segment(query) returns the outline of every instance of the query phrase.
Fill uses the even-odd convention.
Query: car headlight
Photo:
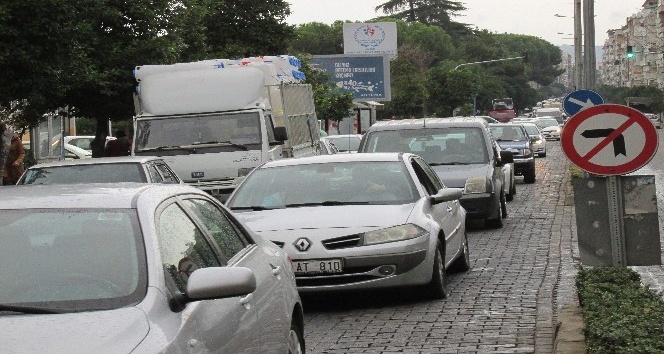
[[[481,176],[479,177],[474,177],[467,179],[465,184],[464,191],[465,194],[480,193],[487,193],[487,180],[486,176]]]
[[[393,242],[416,238],[427,233],[427,231],[420,227],[412,224],[406,224],[402,225],[396,226],[364,233],[363,240],[364,240],[363,244],[368,245],[384,243]]]

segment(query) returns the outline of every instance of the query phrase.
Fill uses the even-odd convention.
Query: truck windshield
[[[137,123],[135,147],[136,151],[163,150],[194,146],[202,148],[206,146],[225,146],[241,150],[256,150],[261,148],[261,134],[259,112],[239,112],[203,115],[197,115],[170,117],[156,117],[152,119],[139,120]]]

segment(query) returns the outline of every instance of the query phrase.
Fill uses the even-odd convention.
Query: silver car
[[[176,185],[126,183],[118,184],[25,186],[3,189],[0,198],[0,318],[2,353],[172,353],[195,352],[226,353],[304,353],[302,308],[288,257],[284,251],[250,231],[211,196],[193,187]]]
[[[89,183],[139,182],[144,183],[183,183],[175,173],[162,158],[147,156],[140,157],[129,156],[125,157],[112,157],[77,160],[56,161],[34,165],[27,169],[16,184],[56,184]]]
[[[540,129],[536,124],[532,123],[524,122],[519,123],[525,128],[527,133],[531,139],[534,153],[539,157],[546,157],[547,152],[546,145],[546,140]]]
[[[319,138],[322,140],[331,143],[336,146],[338,152],[347,153],[353,153],[357,152],[361,141],[362,135],[358,134],[344,134],[342,135],[330,135]]]
[[[432,298],[444,298],[447,294],[445,273],[447,269],[468,270],[470,265],[465,219],[466,213],[457,200],[462,196],[462,189],[445,187],[431,168],[419,156],[408,153],[378,153],[374,154],[336,154],[269,162],[254,170],[229,198],[227,205],[253,230],[284,248],[292,257],[298,288],[302,292],[316,291],[368,289],[404,286],[422,286]]]

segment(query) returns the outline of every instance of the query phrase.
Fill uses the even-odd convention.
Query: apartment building
[[[651,85],[664,89],[664,0],[647,0],[643,3],[641,11],[627,18],[625,23],[622,27],[608,31],[608,37],[604,43],[603,48],[604,54],[600,71],[600,76],[603,83],[610,85],[624,87]],[[633,56],[627,57],[628,48],[632,48]]]

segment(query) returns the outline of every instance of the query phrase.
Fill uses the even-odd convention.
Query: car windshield
[[[376,131],[369,133],[364,151],[369,152],[410,152],[420,155],[425,161],[431,165],[480,164],[488,163],[488,156],[486,144],[481,129],[474,127],[451,127],[445,128],[410,129]]]
[[[109,163],[87,164],[47,167],[34,166],[26,171],[17,184],[61,184],[84,183],[107,183],[134,182],[145,183],[147,180],[140,163]]]
[[[538,119],[534,121],[534,125],[535,124],[541,128],[544,128],[554,126],[558,126],[559,124],[557,120],[552,118],[550,119]]]
[[[256,150],[261,148],[261,131],[259,125],[259,112],[240,112],[238,113],[215,114],[200,116],[187,116],[151,119],[137,121],[136,139],[136,147],[137,151],[176,149],[186,146],[195,146],[199,148],[213,148],[217,146],[229,147],[234,150]]]
[[[351,151],[358,151],[359,146],[361,140],[359,136],[351,135],[345,135],[343,136],[329,136],[325,138],[330,141],[336,146],[338,150],[342,152]]]
[[[489,127],[496,141],[520,141],[527,140],[526,136],[523,131],[519,126],[515,125],[498,125]]]
[[[233,196],[227,203],[232,210],[255,210],[309,206],[329,205],[376,204],[404,204],[414,202],[419,196],[403,163],[399,161],[392,162],[352,162],[297,165],[269,168],[262,168],[255,171],[244,181]]]
[[[536,125],[523,125],[528,135],[532,136],[536,136],[540,134],[540,132]]]
[[[84,311],[118,308],[138,302],[145,296],[146,286],[145,253],[135,210],[131,209],[27,209],[23,210],[3,210],[0,214],[0,300],[0,315],[4,309],[13,306],[57,312]]]

